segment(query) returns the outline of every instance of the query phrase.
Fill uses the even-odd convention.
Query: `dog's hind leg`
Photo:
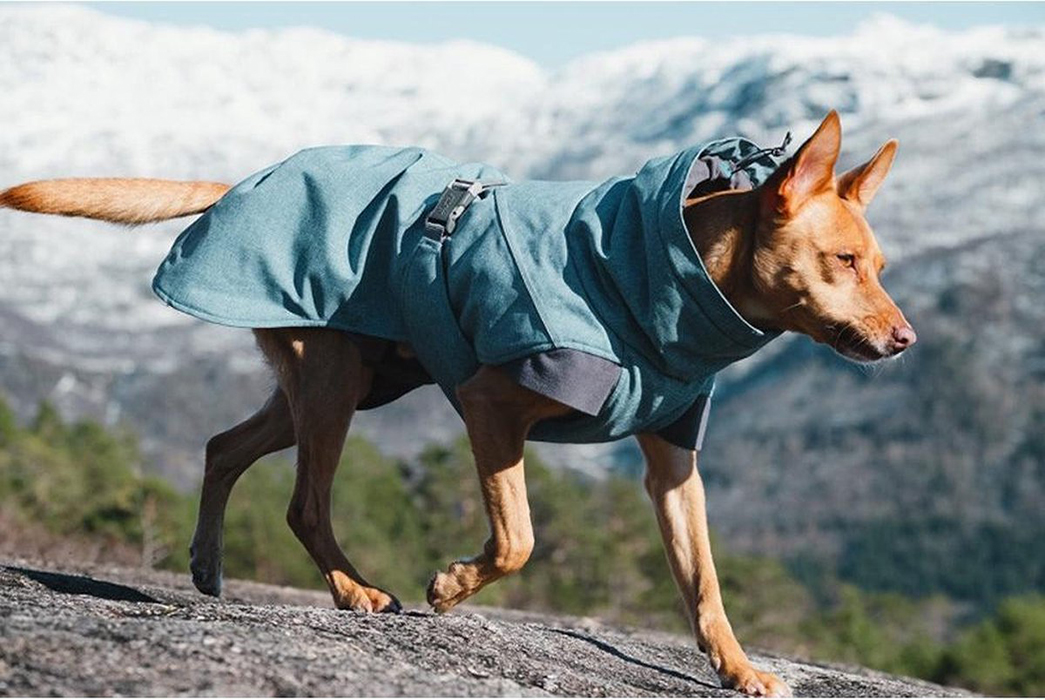
[[[205,470],[196,529],[190,549],[193,583],[201,592],[216,596],[220,595],[222,582],[222,545],[224,516],[228,499],[235,482],[255,461],[268,454],[292,446],[295,442],[294,428],[287,399],[282,389],[277,388],[264,406],[251,417],[229,430],[213,437],[207,444]]]
[[[451,563],[446,571],[435,574],[427,588],[427,599],[437,612],[443,612],[477,592],[486,585],[522,568],[532,552],[534,540],[524,478],[523,449],[526,437],[533,424],[541,419],[569,413],[569,407],[520,386],[499,370],[485,366],[459,387],[457,393],[472,446],[491,533],[479,555]]]
[[[350,563],[338,544],[331,524],[331,490],[349,426],[356,407],[371,389],[372,371],[364,366],[359,349],[346,333],[321,329],[287,329],[274,332],[264,339],[259,333],[260,344],[275,365],[288,398],[298,444],[297,479],[287,515],[288,524],[319,567],[338,608],[372,612],[398,611],[402,607],[393,596],[369,584]],[[273,359],[272,347],[280,354]]]
[[[791,696],[788,686],[774,674],[758,670],[752,665],[736,639],[726,615],[712,558],[705,508],[704,488],[697,468],[696,451],[682,449],[653,434],[639,435],[639,442],[647,462],[645,485],[654,506],[670,565],[689,614],[690,622],[700,648],[707,653],[712,665],[725,686],[753,696]]]

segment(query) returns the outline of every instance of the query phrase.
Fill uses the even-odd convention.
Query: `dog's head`
[[[886,143],[868,162],[836,177],[834,169],[840,150],[841,132],[837,113],[832,111],[792,158],[758,189],[759,220],[752,260],[753,283],[765,318],[779,329],[800,332],[830,346],[849,359],[868,362],[896,355],[915,343],[916,334],[878,279],[886,261],[863,214],[891,166],[898,145],[894,139]]]

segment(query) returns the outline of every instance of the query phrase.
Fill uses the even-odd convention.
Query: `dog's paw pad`
[[[726,680],[725,684],[741,693],[753,697],[792,697],[792,692],[787,684],[774,674],[757,670],[753,668],[749,668]]]
[[[360,589],[351,591],[346,593],[335,593],[334,598],[335,606],[340,610],[365,613],[376,612],[371,598]]]

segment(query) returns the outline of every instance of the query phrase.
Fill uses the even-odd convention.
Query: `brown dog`
[[[713,281],[744,318],[758,327],[801,332],[855,360],[870,361],[896,355],[915,342],[915,333],[878,281],[885,262],[863,214],[889,169],[898,144],[888,141],[870,161],[836,178],[834,172],[841,139],[838,115],[832,111],[801,149],[763,185],[751,191],[728,191],[686,201],[683,218]],[[216,594],[220,589],[222,522],[227,500],[237,478],[261,456],[297,444],[299,453],[297,479],[287,521],[323,572],[338,608],[375,612],[399,610],[397,599],[363,579],[338,546],[330,522],[330,491],[353,412],[369,392],[375,375],[352,336],[329,329],[255,329],[260,348],[275,371],[279,386],[265,406],[250,419],[209,440],[198,524],[192,546],[192,569],[199,588]],[[452,563],[430,581],[426,597],[436,610],[444,612],[497,579],[521,569],[534,546],[523,469],[523,446],[531,427],[539,420],[571,412],[569,407],[520,386],[496,367],[484,366],[456,389],[472,446],[492,532],[479,555]],[[754,669],[734,636],[724,610],[712,559],[696,451],[679,448],[652,433],[637,436],[648,464],[645,485],[655,507],[671,568],[687,607],[696,638],[725,685],[751,695],[786,695],[789,689],[777,676]],[[176,183],[148,180],[62,180],[23,184],[0,194],[0,205],[25,210],[136,224],[205,211],[227,191],[227,186],[215,183]]]

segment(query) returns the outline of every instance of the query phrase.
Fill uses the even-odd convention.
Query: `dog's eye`
[[[851,253],[838,253],[836,257],[844,266],[851,268],[855,268],[856,256]]]

